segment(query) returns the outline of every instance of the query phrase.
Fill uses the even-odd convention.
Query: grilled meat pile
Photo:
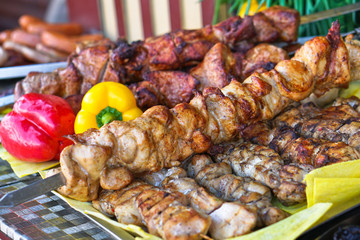
[[[243,79],[255,70],[264,71],[272,69],[277,62],[288,58],[287,53],[282,49],[266,44],[260,46],[249,52],[247,51],[259,42],[292,41],[297,40],[297,31],[299,24],[299,14],[296,10],[275,6],[255,15],[242,18],[237,16],[213,26],[209,26],[196,30],[181,30],[129,44],[125,41],[121,40],[115,43],[108,40],[103,40],[83,48],[80,45],[78,51],[68,58],[68,67],[48,73],[31,73],[24,80],[19,82],[14,90],[17,98],[25,93],[36,92],[57,95],[71,100],[74,105],[79,105],[79,99],[96,83],[104,81],[112,81],[119,82],[129,85],[136,97],[138,106],[144,110],[152,106],[160,104],[172,107],[181,102],[189,102],[193,96],[193,90],[201,90],[209,86],[222,87],[228,84],[233,77],[239,80]],[[198,66],[197,65],[205,58],[204,62]]]
[[[313,93],[320,95],[334,87],[346,87],[350,79],[350,66],[346,47],[339,34],[340,25],[335,21],[327,37],[318,37],[306,43],[295,55],[292,59],[279,62],[273,70],[252,74],[241,83],[234,79],[223,88],[206,87],[188,103],[181,103],[170,109],[164,106],[155,106],[148,109],[140,118],[127,122],[115,121],[102,127],[98,130],[92,129],[78,135],[68,136],[76,143],[64,149],[60,156],[61,171],[66,179],[66,185],[57,190],[64,195],[83,201],[93,201],[93,205],[99,210],[117,218],[119,222],[145,225],[150,233],[169,239],[198,239],[206,235],[208,230],[212,237],[218,239],[244,234],[259,226],[271,224],[286,217],[285,213],[271,205],[271,188],[275,196],[288,205],[305,201],[303,176],[313,168],[328,162],[318,160],[314,160],[321,148],[314,148],[312,158],[296,161],[291,158],[297,148],[287,148],[289,142],[297,144],[298,134],[291,132],[289,140],[278,139],[269,145],[286,157],[285,161],[273,150],[266,147],[247,143],[243,144],[230,145],[223,154],[214,155],[215,163],[207,155],[195,155],[187,165],[185,160],[193,155],[206,152],[214,145],[235,140],[247,126],[272,119],[296,101],[301,101]],[[346,145],[349,152],[349,158],[357,156],[357,151]],[[183,169],[178,167],[182,164],[187,167],[189,178]],[[340,106],[351,106],[352,102],[348,102]],[[147,183],[135,179],[141,176]],[[268,134],[265,139],[269,139],[274,135]],[[316,147],[322,144],[323,140],[318,142]],[[125,176],[120,181],[119,176]],[[245,158],[239,160],[238,156]]]
[[[163,168],[177,166],[193,153],[201,153],[207,151],[211,145],[232,140],[238,136],[239,131],[249,124],[263,120],[269,120],[286,108],[290,103],[304,99],[312,92],[322,92],[331,87],[346,86],[350,80],[349,67],[345,46],[339,34],[339,24],[335,22],[329,32],[328,37],[318,37],[308,42],[297,52],[292,60],[285,60],[276,65],[275,69],[261,74],[256,73],[247,78],[242,84],[234,80],[228,85],[221,89],[215,88],[208,88],[204,90],[202,95],[198,94],[188,103],[179,104],[170,110],[164,106],[156,106],[149,109],[140,117],[132,121],[126,122],[115,121],[97,130],[92,129],[82,134],[71,136],[75,144],[66,148],[62,153],[60,160],[62,171],[67,180],[67,184],[58,190],[63,194],[84,201],[93,200],[97,198],[100,182],[111,181],[111,177],[104,176],[101,172],[106,171],[128,171],[134,173],[149,171],[155,172]],[[116,186],[120,189],[127,183]],[[331,62],[323,65],[323,61]]]

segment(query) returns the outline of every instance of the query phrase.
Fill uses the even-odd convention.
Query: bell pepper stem
[[[96,121],[99,128],[106,124],[111,122],[115,120],[119,120],[122,121],[122,113],[116,109],[109,106],[107,106],[107,107],[101,110],[96,116]]]

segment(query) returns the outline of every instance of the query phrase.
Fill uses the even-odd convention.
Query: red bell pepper
[[[5,149],[12,155],[21,160],[32,162],[41,162],[59,158],[62,149],[73,143],[62,136],[74,133],[74,125],[75,115],[71,107],[63,98],[52,95],[47,95],[35,93],[29,93],[19,98],[15,103],[12,111],[5,116],[1,122],[0,127],[0,136],[1,142]]]

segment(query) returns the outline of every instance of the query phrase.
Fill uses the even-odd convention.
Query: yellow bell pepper
[[[243,4],[238,14],[239,16],[244,17],[246,12],[247,6],[249,3],[250,1],[250,6],[249,10],[248,15],[253,15],[257,13],[255,12],[259,12],[262,11],[266,9],[266,5],[264,1],[260,7],[259,9],[259,4],[257,0],[249,0]]]
[[[98,128],[114,120],[128,121],[134,119],[142,114],[142,112],[136,105],[135,97],[129,88],[122,84],[114,82],[102,82],[92,87],[85,95],[82,101],[81,109],[76,117],[74,127],[76,134],[82,133],[91,128]]]

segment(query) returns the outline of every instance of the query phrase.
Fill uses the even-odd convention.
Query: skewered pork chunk
[[[297,37],[298,28],[300,20],[299,12],[294,9],[289,9],[283,6],[273,6],[262,11],[261,13],[265,15],[267,18],[279,32],[279,37],[282,41],[289,42],[296,41]]]
[[[189,102],[193,96],[193,92],[194,92],[199,82],[193,77],[189,74],[185,72],[179,71],[151,71],[153,72],[148,72],[143,75],[144,79],[145,80],[138,83],[132,84],[128,87],[133,91],[138,106],[145,110],[155,105],[163,105],[173,107],[177,104],[181,102]]]
[[[200,81],[200,86],[196,89],[203,91],[207,87],[214,87],[221,88],[229,84],[232,78],[239,78],[241,74],[241,64],[237,63],[235,58],[231,52],[230,48],[225,45],[221,43],[217,43],[207,52],[205,56],[203,61],[195,67],[191,69],[190,74],[196,79]]]
[[[281,48],[266,43],[262,43],[254,47],[246,52],[242,65],[243,66],[241,79],[245,79],[249,76],[255,71],[260,73],[272,70],[275,66],[275,65],[281,61],[289,59],[288,53]]]
[[[243,204],[231,202],[224,202],[206,191],[204,188],[199,186],[193,178],[188,178],[186,172],[183,168],[175,167],[168,169],[162,169],[161,171],[145,175],[141,177],[147,182],[153,185],[161,186],[167,190],[171,191],[180,192],[187,196],[190,202],[190,205],[199,212],[210,216],[211,220],[211,224],[209,230],[210,236],[215,239],[224,239],[239,236],[249,232],[256,226],[256,212]]]
[[[292,108],[275,118],[273,122],[274,126],[280,126],[278,127],[287,126],[296,130],[300,135],[308,138],[323,139],[335,142],[343,142],[356,149],[360,150],[360,133],[359,129],[360,123],[360,116],[358,112],[348,104],[333,106],[324,109],[320,109],[311,103],[306,103],[297,108]]]
[[[262,72],[273,69],[276,63],[288,58],[287,53],[280,48],[267,44],[261,44],[256,46],[248,51],[244,57],[242,53],[232,53],[226,45],[221,43],[217,43],[209,50],[200,64],[189,71],[192,77],[188,77],[188,73],[177,71],[156,71],[143,74],[144,81],[131,84],[130,88],[133,92],[137,101],[137,105],[144,110],[155,105],[164,105],[170,107],[174,107],[177,103],[188,102],[193,96],[193,92],[197,90],[202,91],[207,87],[216,87],[221,88],[229,84],[232,78],[240,81],[255,71]]]
[[[103,169],[111,167],[124,167],[134,173],[149,171],[157,171],[165,167],[179,166],[185,159],[194,153],[202,153],[209,149],[210,145],[230,141],[237,137],[240,130],[244,129],[246,125],[263,120],[269,120],[282,111],[292,102],[304,99],[315,89],[321,90],[322,85],[316,86],[316,81],[324,82],[322,78],[331,79],[341,86],[349,81],[348,60],[345,56],[340,57],[331,53],[345,51],[345,46],[339,34],[339,23],[335,21],[327,37],[318,37],[304,44],[303,49],[314,49],[312,53],[306,55],[303,60],[301,54],[305,51],[300,49],[295,56],[295,60],[285,60],[277,64],[274,70],[260,74],[256,73],[247,78],[242,84],[234,80],[222,89],[210,88],[205,89],[202,95],[198,94],[188,103],[179,104],[171,109],[161,106],[156,106],[149,109],[141,116],[131,121],[126,122],[114,121],[97,130],[91,129],[82,134],[70,136],[75,144],[66,148],[61,155],[60,160],[61,167],[66,169],[69,164],[74,165],[86,173],[91,170],[95,176],[100,176]],[[79,156],[72,154],[72,148],[81,148],[88,156],[87,160],[95,163],[85,168]],[[79,195],[66,194],[72,186],[67,185],[58,190],[69,197],[79,198]],[[102,161],[96,162],[91,153],[95,151],[103,151]],[[91,200],[96,199],[97,195],[86,195],[85,191],[81,199]],[[74,182],[73,176],[67,175],[67,182]],[[97,186],[89,185],[89,192],[93,192]],[[97,177],[93,178],[89,176],[88,181],[95,183]],[[326,64],[320,64],[319,60],[330,61]],[[341,68],[337,67],[342,64]]]
[[[110,216],[116,216],[119,222],[127,224],[145,225],[150,233],[161,237],[164,239],[201,239],[208,231],[211,221],[208,216],[202,215],[190,207],[188,207],[188,201],[183,193],[177,192],[167,192],[140,181],[136,181],[124,189],[115,191],[103,190],[98,199],[93,201],[93,207]]]
[[[188,175],[196,180],[196,182],[218,197],[227,201],[237,201],[253,208],[258,212],[258,220],[257,225],[260,227],[270,225],[287,217],[286,213],[271,204],[272,196],[270,189],[262,184],[246,177],[236,176],[232,174],[232,170],[229,164],[225,162],[214,163],[209,156],[202,154],[204,155],[195,155],[190,161],[188,167]]]

